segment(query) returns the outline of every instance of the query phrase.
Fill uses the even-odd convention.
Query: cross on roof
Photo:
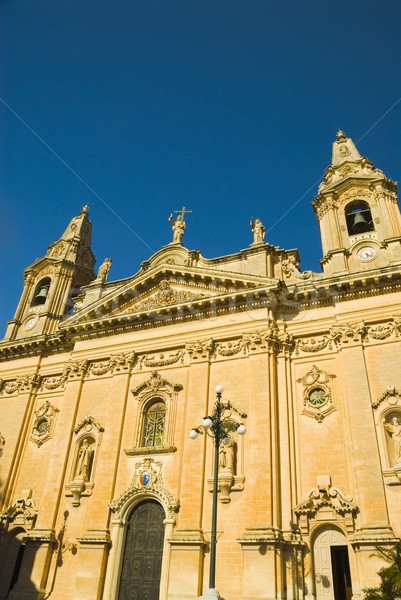
[[[189,210],[184,209],[186,208],[185,207],[184,205],[183,208],[181,210],[175,211],[173,212],[177,213],[181,213],[182,219],[183,221],[184,219],[184,214],[188,214],[193,212]]]

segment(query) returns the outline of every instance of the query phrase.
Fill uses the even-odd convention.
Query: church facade
[[[300,271],[298,250],[285,250],[265,242],[262,221],[252,220],[253,243],[237,253],[209,260],[184,246],[185,212],[170,218],[174,240],[143,263],[136,274],[124,280],[107,281],[111,260],[106,260],[95,274],[88,207],[72,220],[60,240],[50,245],[47,254],[25,270],[23,291],[16,312],[0,345],[0,600],[195,600],[200,596],[230,600],[360,600],[365,586],[376,585],[380,559],[372,555],[377,546],[391,548],[401,535],[401,223],[396,184],[359,153],[351,139],[340,131],[333,145],[333,156],[313,205],[320,227],[323,247],[322,272]],[[229,434],[220,451],[218,465],[218,532],[216,582],[219,596],[208,591],[214,444],[200,424],[214,409],[217,385],[222,385],[222,418]],[[193,440],[188,436],[194,427],[204,434]],[[241,423],[248,429],[243,437],[237,430]]]

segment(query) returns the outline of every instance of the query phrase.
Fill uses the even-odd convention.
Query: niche
[[[66,486],[67,496],[73,496],[72,503],[73,506],[79,506],[81,501],[81,496],[91,496],[94,485],[94,476],[96,465],[98,450],[104,429],[91,416],[86,416],[82,422],[76,427],[75,432],[77,435],[74,446],[69,483]]]
[[[383,426],[385,431],[385,437],[389,462],[392,469],[397,465],[401,465],[401,412],[397,410],[388,413],[382,419]]]

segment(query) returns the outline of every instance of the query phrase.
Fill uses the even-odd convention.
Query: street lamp
[[[229,431],[233,431],[231,426],[229,430],[221,418],[224,408],[221,402],[221,398],[223,391],[223,386],[219,385],[215,387],[216,397],[216,401],[213,412],[210,416],[204,417],[201,425],[192,429],[189,435],[191,439],[195,439],[205,431],[208,435],[214,439],[215,448],[214,461],[213,495],[212,516],[212,524],[210,548],[210,563],[209,588],[198,600],[205,599],[220,598],[215,585],[216,551],[217,537],[216,539],[217,523],[217,507],[218,485],[219,455],[219,448],[221,443],[226,444],[230,443]],[[236,425],[236,429],[240,435],[246,434],[246,429],[245,425],[241,423]]]

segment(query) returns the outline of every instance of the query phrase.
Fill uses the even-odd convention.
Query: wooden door
[[[145,501],[137,506],[130,515],[125,544],[118,600],[159,600],[160,581],[164,536],[164,527],[163,522],[165,515],[163,508],[157,501]]]
[[[336,529],[329,527],[325,527],[320,530],[315,539],[313,547],[314,568],[316,592],[316,600],[335,600],[335,595],[331,554],[331,546],[346,546],[346,539],[344,535]]]

